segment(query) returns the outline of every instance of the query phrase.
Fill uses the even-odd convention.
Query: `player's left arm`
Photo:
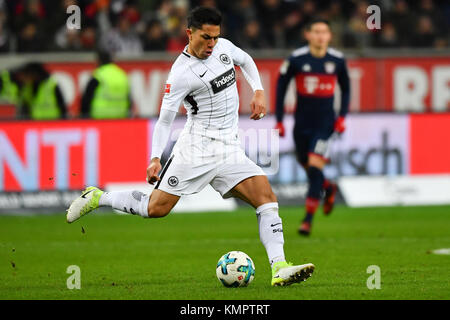
[[[341,91],[341,99],[340,110],[337,119],[336,119],[334,128],[336,132],[341,133],[345,131],[345,126],[344,121],[349,109],[350,95],[350,81],[348,73],[347,65],[345,60],[343,60],[338,73],[338,81]]]
[[[266,99],[263,86],[260,77],[259,72],[255,63],[252,57],[247,53],[241,49],[234,45],[228,40],[222,39],[222,41],[226,41],[229,46],[230,46],[232,57],[234,64],[240,66],[242,72],[246,80],[251,87],[254,93],[253,97],[250,103],[252,113],[250,118],[254,120],[258,120],[262,118],[266,115]]]

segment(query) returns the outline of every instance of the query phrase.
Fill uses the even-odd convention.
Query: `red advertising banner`
[[[405,112],[450,111],[450,58],[426,57],[424,58],[362,58],[348,59],[349,74],[351,81],[351,91],[350,112],[390,111]],[[136,116],[149,117],[158,115],[165,84],[172,62],[168,61],[131,61],[118,63],[128,73]],[[54,75],[61,87],[72,116],[78,116],[80,105],[80,98],[95,66],[93,63],[75,63],[48,63],[47,65]],[[270,111],[274,112],[276,93],[276,84],[282,59],[256,59],[268,99]],[[242,73],[237,71],[238,88],[240,93],[241,113],[249,113],[249,105],[252,95],[250,88],[244,79]],[[292,112],[296,106],[295,86],[293,84],[286,95],[285,104],[287,112]],[[339,101],[339,90],[336,96],[337,104]]]
[[[151,136],[155,120],[134,119],[132,120],[86,120],[34,122],[30,121],[0,122],[0,192],[55,190],[79,190],[91,184],[102,187],[111,182],[122,183],[144,181],[151,150]],[[326,168],[328,177],[335,178],[344,175],[387,175],[450,174],[450,152],[445,144],[450,140],[450,114],[432,114],[370,114],[349,116],[346,132],[341,138],[333,142],[331,150],[331,164]],[[297,164],[294,154],[294,147],[291,134],[292,130],[288,130],[288,136],[279,140],[279,169],[271,173],[271,179],[280,183],[286,183],[299,177],[296,172],[301,169]],[[245,116],[241,119],[240,128],[244,130],[241,134],[248,134],[259,128],[265,129],[276,121],[270,117],[255,124]],[[185,119],[178,119],[172,128],[174,132],[184,126]],[[292,129],[293,123],[292,117],[286,117],[286,127]],[[258,148],[267,145],[267,141],[258,141]],[[262,156],[254,149],[252,154]]]
[[[410,117],[410,126],[409,130],[410,144],[410,174],[435,174],[450,173],[450,150],[449,146],[450,136],[450,114],[412,114]]]
[[[149,144],[151,132],[151,121],[145,120],[108,120],[102,121],[80,120],[77,121],[33,122],[29,121],[0,123],[0,191],[21,191],[81,189],[88,185],[96,185],[103,186],[106,182],[145,181],[145,174],[149,156]]]
[[[403,112],[407,111],[418,112],[423,112],[432,111],[439,112],[450,111],[450,58],[393,58],[389,59],[385,59],[383,64],[384,72],[384,95],[383,104],[387,111],[392,110]]]

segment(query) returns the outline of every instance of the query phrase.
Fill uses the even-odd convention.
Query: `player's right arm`
[[[277,81],[276,98],[276,110],[275,110],[277,122],[275,129],[279,130],[279,136],[285,136],[285,131],[283,123],[284,111],[284,104],[285,96],[290,80],[294,76],[295,72],[291,62],[291,58],[287,58],[283,63],[280,68],[279,76]]]
[[[151,185],[160,180],[158,174],[162,168],[160,160],[169,139],[171,131],[171,127],[181,104],[184,98],[188,95],[190,90],[189,83],[186,78],[184,70],[179,70],[183,68],[175,68],[173,66],[165,85],[165,89],[159,118],[154,128],[152,141],[151,162],[147,169],[147,180]]]
[[[176,116],[177,112],[171,110],[165,109],[161,109],[160,115],[153,131],[152,150],[151,162],[147,169],[147,181],[152,184],[159,180],[158,174],[162,167],[160,161],[161,156],[166,146],[170,136],[171,131],[171,127]]]

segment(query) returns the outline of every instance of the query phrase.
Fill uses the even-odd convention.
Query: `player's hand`
[[[252,113],[249,119],[258,120],[262,118],[266,115],[266,101],[265,97],[264,92],[263,90],[256,90],[250,104],[251,109]]]
[[[285,135],[285,128],[283,124],[283,122],[277,122],[277,123],[274,129],[279,131],[278,132],[278,133],[280,137],[284,137]]]
[[[151,161],[151,162],[147,169],[147,179],[148,183],[152,185],[156,182],[160,180],[158,174],[160,171],[162,167],[159,158],[153,158]]]
[[[346,129],[345,124],[345,118],[341,116],[339,116],[336,120],[334,126],[334,131],[340,134],[342,134],[345,130]]]

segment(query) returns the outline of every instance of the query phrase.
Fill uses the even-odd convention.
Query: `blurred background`
[[[241,47],[247,49],[295,48],[305,43],[302,36],[302,29],[312,17],[320,17],[330,21],[334,33],[333,46],[340,48],[362,49],[369,48],[449,48],[449,38],[450,4],[444,0],[387,0],[371,1],[345,0],[340,1],[326,0],[315,1],[311,0],[199,0],[195,1],[183,0],[60,0],[1,0],[0,5],[0,53],[70,52],[89,52],[99,46],[125,56],[140,56],[143,52],[162,51],[177,53],[186,45],[185,22],[188,11],[195,6],[200,5],[217,7],[225,15],[221,34]],[[379,5],[382,13],[383,28],[376,32],[367,29],[365,21],[367,17],[366,8],[372,4]],[[80,30],[71,31],[66,28],[67,15],[66,10],[71,5],[80,6],[82,17],[82,26]]]
[[[346,132],[332,144],[331,162],[324,173],[330,178],[339,181],[342,198],[351,206],[419,204],[450,204],[450,188],[450,129],[450,2],[443,0],[386,0],[372,1],[346,0],[230,0],[176,1],[136,0],[0,0],[0,68],[1,72],[0,113],[0,212],[64,208],[86,185],[121,186],[143,182],[151,148],[152,129],[158,115],[165,82],[170,66],[187,43],[185,28],[187,12],[197,5],[217,7],[223,14],[222,35],[250,53],[258,65],[269,102],[270,114],[263,121],[253,122],[248,119],[251,91],[241,73],[237,73],[241,102],[241,127],[244,136],[256,130],[260,148],[254,152],[251,145],[244,146],[258,164],[265,168],[282,204],[302,204],[306,190],[306,176],[295,160],[292,136],[293,118],[286,115],[287,136],[274,142],[269,137],[274,126],[275,88],[281,63],[296,48],[305,45],[303,31],[310,18],[319,17],[329,20],[333,34],[332,46],[346,55],[351,81],[351,100]],[[114,72],[123,84],[122,113],[103,117],[89,109],[99,81]],[[376,4],[381,10],[381,29],[367,29],[368,6]],[[125,77],[117,70],[100,71],[99,51],[109,53],[113,60],[125,73]],[[81,16],[79,29],[67,29],[68,7],[79,6]],[[294,85],[292,83],[285,101],[287,114],[292,113],[296,106]],[[185,121],[181,107],[167,155]],[[55,107],[48,114],[39,113],[36,108],[50,104]]]

